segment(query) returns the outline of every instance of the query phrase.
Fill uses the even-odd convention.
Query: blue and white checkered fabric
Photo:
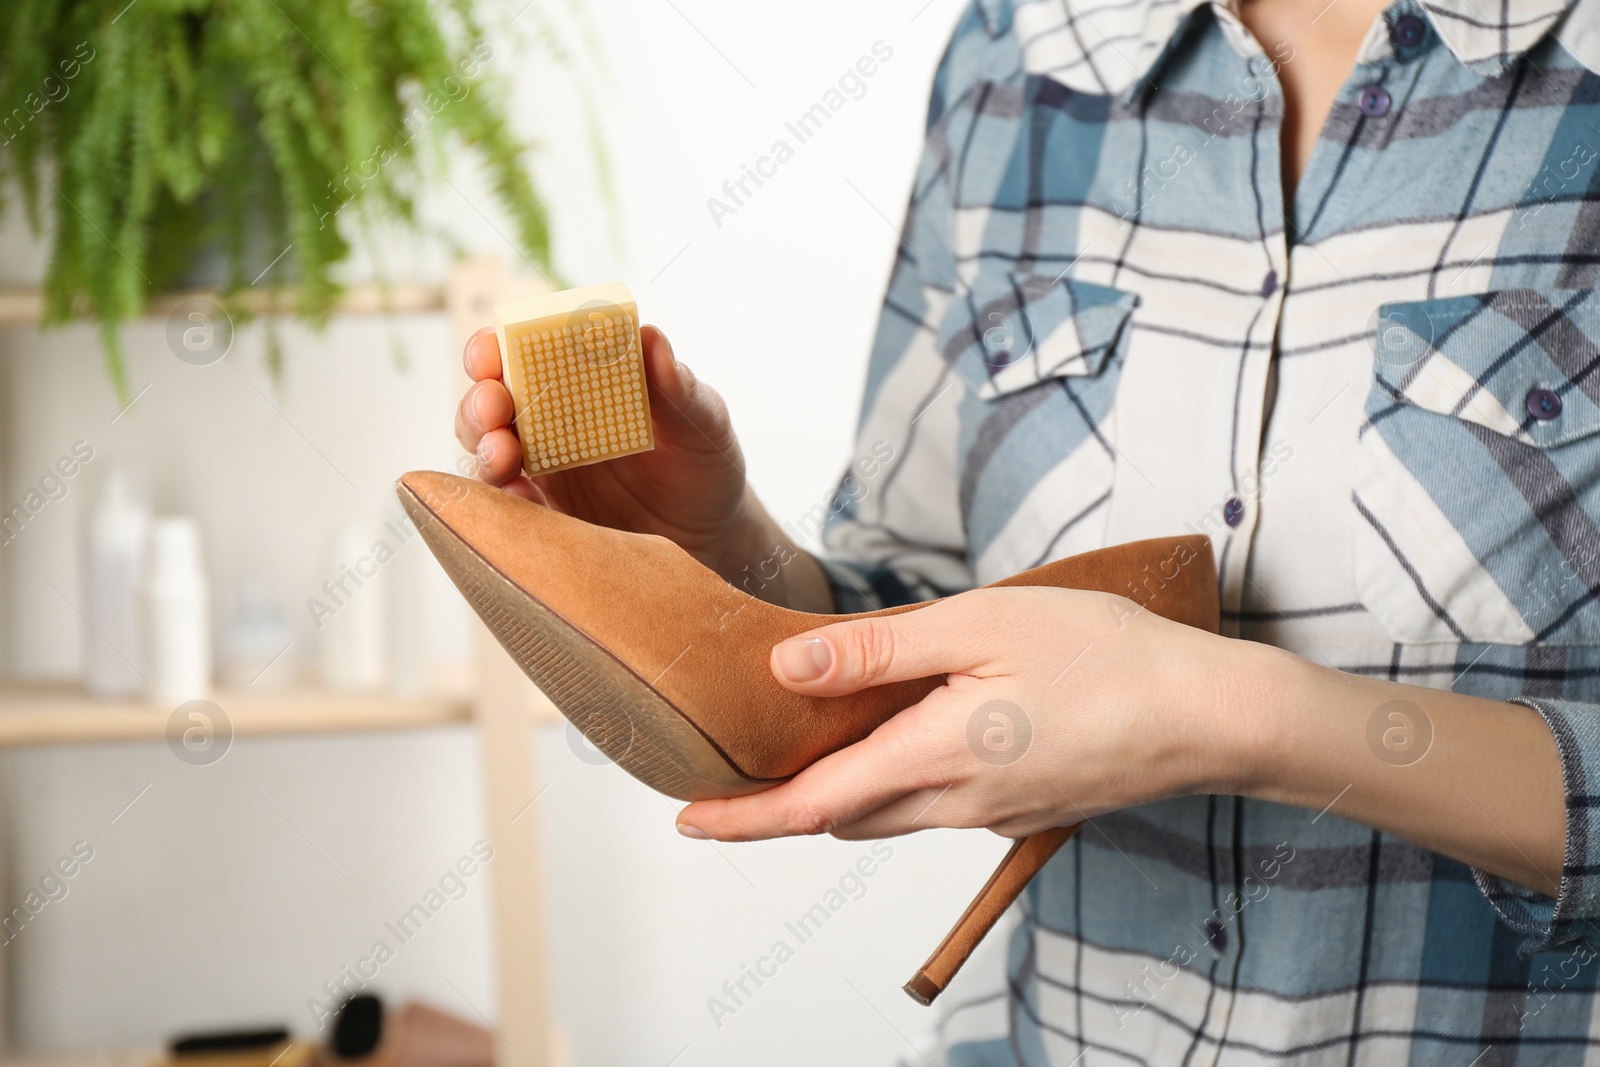
[[[850,487],[824,537],[842,610],[943,596],[1080,550],[1187,530],[1210,533],[1217,549],[1226,633],[1281,646],[1341,670],[1530,704],[1551,724],[1564,762],[1570,835],[1560,899],[1551,900],[1336,816],[1229,797],[1185,798],[1096,819],[1030,887],[995,989],[955,988],[944,1030],[950,1064],[1576,1064],[1600,1061],[1600,823],[1600,454],[1600,0],[1397,0],[1373,28],[1292,199],[1284,203],[1279,150],[1283,108],[1276,72],[1295,55],[1265,53],[1226,6],[1197,0],[980,0],[965,14],[934,84],[927,139],[868,377],[859,435],[864,455],[889,443],[896,458],[872,483]]]

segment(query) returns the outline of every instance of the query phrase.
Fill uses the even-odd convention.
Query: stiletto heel
[[[397,488],[404,507],[450,578],[516,663],[594,746],[649,787],[681,800],[736,796],[771,788],[823,757],[858,741],[944,683],[943,676],[878,686],[846,697],[824,698],[796,694],[778,684],[768,668],[771,648],[784,639],[832,622],[915,611],[915,604],[855,615],[818,615],[774,607],[734,587],[665,538],[595,526],[472,480],[432,472],[404,475]],[[1216,578],[1209,540],[1199,535],[1131,543],[1059,560],[992,584],[999,586],[1048,586],[1119,593],[1164,618],[1214,631],[1219,623]],[[1052,830],[1020,841],[908,990],[931,1001],[1002,912],[1072,830]]]
[[[1081,823],[1065,827],[1054,828],[1017,840],[1008,851],[995,871],[934,952],[904,987],[904,991],[920,1004],[929,1005],[943,991],[1005,911],[1049,860],[1082,827]]]

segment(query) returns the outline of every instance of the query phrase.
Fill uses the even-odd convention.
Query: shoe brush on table
[[[514,403],[514,426],[522,448],[525,472],[536,475],[621,457],[654,448],[636,305],[625,285],[613,283],[563,291],[496,306],[493,313],[504,366],[504,382]]]

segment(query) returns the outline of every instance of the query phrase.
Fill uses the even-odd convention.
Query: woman
[[[1213,537],[1223,598],[1223,637],[1188,630],[1136,610],[1086,613],[1071,595],[1036,589],[977,590],[889,620],[829,626],[774,649],[774,674],[793,690],[836,695],[884,681],[949,673],[946,685],[863,741],[759,796],[688,805],[678,822],[686,836],[729,841],[814,833],[868,839],[934,826],[987,827],[1008,837],[1091,819],[1032,885],[1010,947],[1008,998],[958,1007],[949,1034],[957,1063],[1582,1063],[1600,1054],[1594,1029],[1600,852],[1591,782],[1600,765],[1600,310],[1593,291],[1600,254],[1600,31],[1593,2],[1552,0],[1247,0],[1237,9],[1191,0],[978,0],[963,18],[935,82],[926,143],[869,373],[858,454],[894,457],[871,482],[848,479],[820,561],[801,552],[760,595],[808,611],[850,611],[953,594],[1053,558],[1108,544],[1193,530]],[[790,542],[747,488],[724,406],[652,331],[645,339],[658,423],[656,452],[532,481],[521,476],[493,334],[473,338],[458,432],[490,481],[598,523],[668,535],[730,580]],[[987,705],[1029,742],[1023,759],[982,759],[966,740],[974,712]]]

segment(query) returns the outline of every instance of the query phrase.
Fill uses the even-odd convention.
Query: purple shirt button
[[[1400,17],[1395,23],[1393,29],[1394,40],[1397,45],[1404,48],[1414,47],[1421,43],[1424,38],[1426,31],[1425,23],[1422,17],[1412,14]]]
[[[1262,297],[1270,297],[1276,290],[1278,286],[1278,276],[1275,269],[1268,271],[1264,278],[1260,292]]]
[[[1541,421],[1552,420],[1562,413],[1563,403],[1560,396],[1552,390],[1540,388],[1527,393],[1526,406],[1529,413],[1534,419]]]
[[[1391,103],[1391,96],[1383,87],[1375,85],[1370,85],[1363,89],[1359,98],[1359,109],[1362,115],[1372,118],[1382,117],[1388,113]]]
[[[1238,497],[1230,497],[1223,506],[1223,514],[1224,520],[1229,527],[1237,527],[1242,520],[1244,513],[1244,504]]]

